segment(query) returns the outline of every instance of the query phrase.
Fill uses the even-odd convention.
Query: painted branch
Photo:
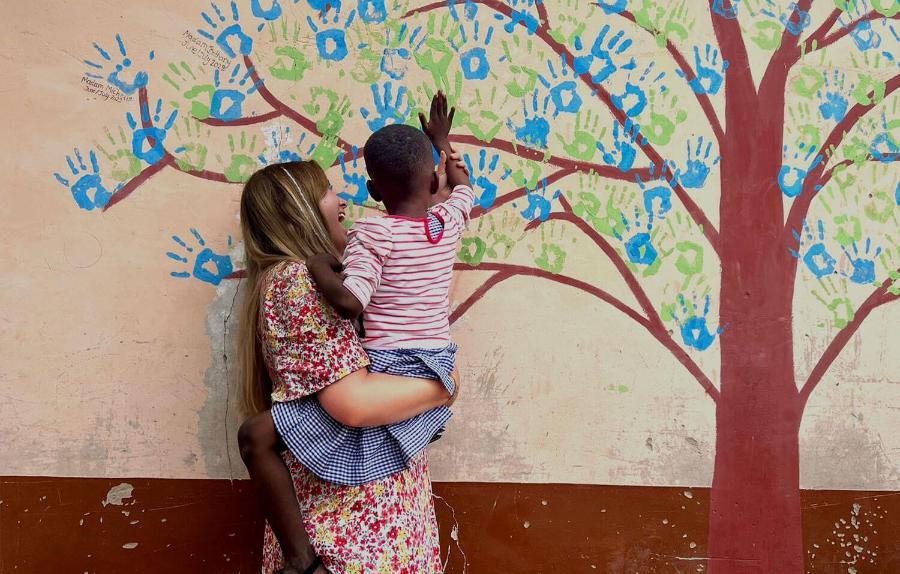
[[[709,0],[709,12],[713,29],[719,44],[719,48],[723,58],[730,63],[726,72],[726,101],[731,101],[727,94],[731,91],[747,94],[756,92],[752,78],[751,68],[744,38],[737,19],[730,19],[716,13],[714,9],[714,3],[718,1],[722,3],[724,10],[732,8],[731,0]]]
[[[204,124],[217,127],[224,126],[233,127],[255,125],[263,123],[282,116],[282,112],[278,110],[273,110],[264,114],[257,115],[231,120],[226,120],[215,118],[209,118],[199,121]]]
[[[873,310],[900,298],[900,294],[891,293],[889,289],[895,280],[888,278],[866,299],[856,312],[852,321],[842,328],[827,347],[810,374],[800,392],[801,404],[804,408],[810,396],[832,364],[858,329]]]
[[[704,93],[699,93],[692,89],[691,91],[695,96],[709,123],[720,146],[725,142],[725,132],[708,95]],[[684,75],[685,80],[689,83],[693,81],[697,76],[690,64],[674,43],[670,40],[666,38],[666,48],[672,57],[678,67]],[[623,11],[619,15],[636,24],[637,24],[635,16],[629,11]],[[655,37],[662,33],[658,29],[652,28],[644,28],[637,26],[646,31]]]
[[[173,158],[167,154],[158,162],[143,169],[140,173],[121,188],[111,195],[110,199],[103,208],[104,212],[112,207],[126,198],[151,177],[163,169],[175,164]]]
[[[535,277],[546,279],[553,282],[569,286],[594,296],[609,304],[648,330],[653,327],[648,320],[626,304],[609,293],[590,284],[565,275],[554,274],[544,270],[525,266],[501,263],[485,262],[477,266],[461,263],[457,263],[453,268],[458,271],[496,271],[493,275],[458,307],[451,316],[451,324],[457,320],[492,288],[503,281],[516,276]]]
[[[788,238],[793,230],[799,229],[807,214],[814,197],[823,184],[823,176],[829,158],[825,158],[807,174],[800,193],[793,202],[785,225],[784,234]],[[823,145],[821,152],[833,154],[840,146],[844,138],[865,114],[876,106],[879,102],[872,101],[868,104],[856,104],[849,110],[845,116],[833,129]],[[885,98],[900,86],[900,73],[887,82],[885,90]],[[869,97],[873,98],[874,94],[870,92]]]
[[[786,24],[780,43],[770,59],[760,84],[760,92],[764,91],[773,78],[778,78],[778,89],[783,91],[785,80],[790,69],[800,56],[796,48],[799,41],[799,34],[793,34]],[[813,0],[799,0],[788,19],[788,25],[796,19],[800,18],[800,12],[808,12]]]
[[[848,35],[864,22],[886,17],[873,10],[865,15],[852,22],[818,41],[815,47],[809,47],[806,53],[817,51],[833,44]],[[891,19],[900,19],[900,12],[891,17]],[[804,43],[804,48],[808,45]]]
[[[842,10],[835,8],[826,19],[809,37],[802,45],[796,56],[798,58],[802,55],[818,49],[818,45],[822,40],[830,31],[843,13]]]

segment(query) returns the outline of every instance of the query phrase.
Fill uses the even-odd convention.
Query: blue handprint
[[[673,312],[672,316],[680,327],[680,334],[685,345],[701,351],[708,349],[714,342],[717,335],[723,331],[720,327],[711,332],[708,324],[711,301],[709,294],[705,294],[702,315],[698,313],[699,307],[696,297],[693,297],[689,308],[686,297],[681,293],[676,298],[680,309],[680,318],[678,312]]]
[[[341,16],[341,8],[339,3],[338,7],[333,7],[333,17],[329,20],[329,12],[323,11],[318,14],[319,24],[314,21],[311,16],[307,16],[307,21],[311,30],[316,34],[316,43],[319,57],[327,61],[343,61],[349,54],[346,37],[346,31],[351,25],[356,15],[356,10],[352,8],[343,22],[340,26]]]
[[[873,28],[870,20],[864,17],[864,11],[867,9],[864,2],[853,2],[849,9],[843,11],[839,23],[845,29],[852,26],[850,30],[850,35],[858,49],[861,51],[877,48],[881,45],[882,39],[879,33]]]
[[[692,150],[691,141],[687,142],[687,158],[686,171],[677,173],[679,180],[684,188],[691,189],[699,189],[704,186],[712,167],[719,163],[721,157],[717,156],[710,162],[711,151],[713,143],[708,141],[704,150],[704,136],[697,137],[696,149]]]
[[[512,120],[508,120],[508,126],[514,130],[516,138],[520,141],[528,145],[543,149],[547,147],[550,130],[550,124],[546,117],[548,112],[549,98],[545,98],[542,109],[539,103],[538,92],[536,89],[533,93],[531,111],[528,110],[527,100],[523,100],[522,104],[524,120],[522,126],[515,126]]]
[[[823,159],[822,154],[816,154],[817,150],[816,146],[808,146],[804,143],[799,143],[798,150],[793,156],[794,163],[798,160],[801,154],[806,150],[803,159],[804,167],[793,167],[783,163],[780,169],[778,179],[778,183],[781,190],[787,197],[795,197],[801,193],[805,179],[809,171],[815,168]],[[787,151],[787,146],[784,146],[784,150]]]
[[[168,131],[172,126],[178,114],[178,109],[172,111],[162,128],[157,126],[161,119],[162,100],[158,98],[152,119],[147,101],[141,102],[141,108],[140,123],[135,119],[129,111],[126,115],[127,123],[133,131],[132,142],[132,152],[135,156],[151,165],[155,164],[164,158],[166,154],[164,141]]]
[[[257,31],[262,31],[265,26],[265,22],[277,20],[282,14],[282,9],[279,0],[270,0],[270,7],[265,9],[262,5],[262,0],[251,0],[251,13],[257,18],[264,20],[257,27]]]
[[[598,0],[597,5],[602,9],[605,14],[610,15],[618,14],[625,11],[627,8],[627,0]]]
[[[410,31],[408,24],[402,23],[394,37],[394,29],[389,27],[387,33],[387,46],[383,51],[380,70],[393,80],[399,80],[404,79],[409,62],[414,54],[419,52],[427,40],[427,34],[423,32],[421,26],[415,28]]]
[[[487,151],[482,148],[479,152],[477,167],[473,164],[471,156],[467,153],[463,157],[472,179],[473,188],[477,195],[476,204],[485,209],[489,208],[496,200],[498,185],[494,180],[498,169],[504,169],[499,179],[502,181],[508,178],[513,171],[509,168],[500,168],[500,155],[495,153],[488,160]]]
[[[841,121],[845,116],[848,109],[848,100],[843,94],[847,91],[846,86],[846,75],[836,69],[831,77],[825,75],[824,82],[825,91],[819,91],[817,95],[821,101],[819,108],[821,115],[824,119],[831,119],[837,122]]]
[[[802,260],[809,270],[818,278],[827,276],[835,271],[836,260],[828,251],[824,243],[825,237],[824,224],[820,219],[817,224],[817,234],[814,235],[808,223],[805,219],[803,223],[804,233],[803,237],[797,230],[792,230],[792,235],[798,243],[798,249],[788,249],[791,255],[799,260]],[[815,241],[806,249],[805,253],[801,254],[805,244]]]
[[[891,132],[898,122],[894,121],[889,122],[886,113],[882,113],[882,119],[881,124],[884,131],[877,134],[873,139],[869,147],[869,154],[877,161],[884,163],[890,163],[898,160],[898,155],[900,155],[900,147]]]
[[[536,220],[545,221],[551,216],[552,206],[551,200],[547,198],[547,183],[546,179],[542,179],[538,187],[533,190],[526,190],[526,198],[529,205],[519,214],[528,221]],[[560,192],[556,191],[552,196],[554,200],[560,196]]]
[[[636,156],[636,149],[634,144],[639,135],[640,127],[629,120],[623,129],[618,122],[614,124],[613,131],[613,136],[614,140],[613,149],[608,151],[602,143],[598,141],[596,144],[601,153],[604,162],[608,164],[617,166],[619,170],[624,172],[630,170],[634,163]]]
[[[75,161],[67,155],[66,160],[74,182],[57,172],[53,174],[56,180],[70,190],[78,206],[88,211],[106,206],[112,194],[102,183],[99,164],[96,154],[92,149],[89,153],[90,172],[80,152],[76,147],[74,151]],[[119,184],[113,191],[118,190],[123,184]]]
[[[844,247],[842,248],[851,263],[852,271],[848,276],[851,282],[859,284],[872,284],[876,282],[876,271],[875,258],[881,255],[882,251],[881,247],[875,247],[873,252],[873,246],[871,238],[866,238],[864,247],[861,254],[858,242],[854,241],[851,245],[851,251]]]
[[[302,161],[312,158],[316,150],[317,144],[312,142],[306,150],[302,149],[307,136],[306,132],[301,133],[300,137],[296,145],[293,145],[293,139],[290,127],[285,127],[282,133],[277,130],[272,130],[268,132],[264,131],[267,137],[267,147],[257,158],[262,166],[277,163],[281,163],[295,161]],[[288,145],[293,146],[288,149]]]
[[[363,167],[359,165],[358,157],[359,153],[359,149],[355,146],[352,147],[353,158],[352,163],[348,165],[343,155],[339,158],[343,179],[349,189],[355,189],[355,193],[349,193],[346,191],[339,193],[339,197],[351,202],[355,205],[363,205],[369,198],[366,175]]]
[[[629,261],[634,264],[650,267],[658,267],[658,252],[652,243],[653,215],[650,211],[646,225],[642,221],[643,215],[637,207],[634,210],[634,222],[629,221],[623,214],[621,218],[624,232],[629,235],[627,239],[618,229],[613,229],[613,235],[624,243],[625,251]]]
[[[738,7],[741,0],[713,0],[712,7],[714,13],[727,19],[736,19],[738,15]]]
[[[628,117],[634,117],[639,116],[647,105],[647,97],[644,91],[637,85],[627,81],[625,88],[622,94],[612,95],[612,101],[615,106],[625,112]]]
[[[214,41],[229,58],[236,58],[237,54],[248,55],[252,52],[253,42],[252,38],[243,31],[240,22],[240,14],[236,2],[232,0],[230,4],[231,12],[231,24],[226,25],[227,19],[217,4],[213,2],[211,6],[216,18],[211,16],[205,11],[200,14],[211,30],[199,28],[198,33],[202,36]],[[236,40],[236,51],[231,44],[232,39]]]
[[[542,3],[543,0],[509,0],[509,4],[511,9],[510,19],[503,28],[507,33],[513,33],[517,25],[522,24],[527,30],[529,35],[535,34],[540,24],[536,12],[536,6]],[[494,18],[502,21],[506,18],[503,14],[497,13]]]
[[[637,181],[643,193],[643,204],[645,212],[649,214],[651,225],[654,218],[664,219],[666,214],[671,210],[672,206],[671,197],[672,191],[668,186],[660,185],[648,187],[639,176]]]
[[[787,11],[782,13],[779,17],[780,22],[784,25],[786,30],[794,36],[798,36],[812,23],[812,18],[808,11],[800,10],[797,4],[793,2],[788,5]],[[791,18],[796,9],[797,17],[796,22]],[[769,15],[764,9],[763,14]]]
[[[618,70],[632,70],[636,65],[634,57],[621,65],[617,65],[613,57],[622,55],[629,49],[633,42],[630,38],[624,38],[624,32],[620,30],[607,40],[607,36],[611,29],[609,25],[605,25],[598,34],[592,46],[590,51],[587,55],[574,57],[572,66],[576,74],[580,75],[591,71],[594,67],[595,59],[600,63],[599,69],[591,74],[593,83],[602,83]],[[577,36],[574,40],[575,50],[580,52],[583,48],[581,37]]]
[[[538,79],[544,87],[549,89],[548,99],[553,102],[554,108],[553,118],[557,118],[560,113],[568,113],[575,114],[579,112],[583,104],[582,96],[577,92],[578,83],[570,78],[571,68],[567,65],[565,57],[561,55],[559,59],[559,72],[553,60],[547,59],[547,66],[550,77],[544,74],[539,75]]]
[[[120,33],[115,35],[120,57],[110,71],[107,67],[113,64],[113,57],[101,46],[96,42],[92,45],[104,61],[99,63],[84,59],[85,64],[105,75],[99,73],[87,72],[86,75],[93,78],[105,80],[126,94],[132,94],[139,89],[146,87],[149,77],[146,71],[133,71],[131,79],[125,79],[122,74],[130,69],[134,63],[128,55]],[[153,60],[155,56],[154,52],[150,51],[149,60]]]
[[[411,112],[411,107],[407,97],[407,90],[406,86],[400,86],[395,98],[393,94],[393,84],[390,80],[383,83],[383,95],[379,93],[378,84],[372,84],[371,89],[376,115],[367,108],[361,108],[360,112],[363,118],[367,120],[367,124],[373,132],[387,125],[392,124],[404,123]]]
[[[475,21],[472,37],[469,38],[464,25],[459,25],[460,36],[459,40],[453,40],[454,48],[458,51],[463,47],[468,48],[460,54],[460,64],[465,80],[483,80],[489,77],[490,69],[490,63],[486,52],[493,39],[494,29],[493,25],[488,25],[485,32],[481,34],[481,22]]]
[[[236,64],[231,72],[226,85],[237,87],[225,88],[221,87],[220,69],[215,69],[214,74],[214,86],[215,90],[212,95],[210,105],[210,117],[225,120],[235,120],[242,117],[242,105],[247,95],[254,94],[264,81],[251,82],[254,69],[249,67],[243,75],[240,74],[242,68],[241,64]]]
[[[709,44],[705,46],[704,56],[701,55],[699,46],[694,46],[696,77],[689,81],[689,84],[695,93],[702,94],[717,94],[721,88],[724,81],[724,74],[729,66],[729,62],[723,59],[720,64],[719,59],[720,55],[718,49]],[[685,77],[685,73],[677,69],[678,76]]]
[[[171,276],[179,278],[188,278],[192,276],[197,279],[216,286],[233,271],[233,265],[230,256],[213,252],[206,244],[203,238],[196,229],[191,227],[190,231],[196,241],[195,246],[190,245],[176,235],[172,235],[172,240],[180,247],[180,251],[186,255],[180,255],[172,251],[165,253],[169,258],[178,262],[190,265],[190,258],[195,257],[191,271],[171,271]],[[228,246],[231,247],[232,241],[229,235],[228,240]]]
[[[388,16],[385,0],[358,0],[358,11],[361,19],[364,23],[371,24],[376,24],[384,22]],[[338,0],[338,6],[340,5]]]

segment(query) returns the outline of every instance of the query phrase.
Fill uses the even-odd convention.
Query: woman
[[[395,377],[367,372],[368,360],[350,323],[338,317],[317,292],[303,261],[317,253],[342,254],[348,236],[342,224],[346,203],[338,198],[320,167],[312,162],[291,162],[264,167],[247,181],[241,200],[241,216],[248,277],[241,331],[240,349],[243,365],[244,409],[251,417],[242,425],[239,435],[242,454],[268,520],[265,537],[263,572],[272,572],[283,566],[286,573],[327,572],[314,566],[318,558],[331,573],[404,572],[424,574],[441,571],[437,528],[425,453],[418,454],[403,471],[360,486],[350,487],[322,481],[305,469],[287,452],[281,460],[271,416],[265,411],[272,401],[317,400],[332,417],[347,426],[373,426],[401,421],[450,401],[442,384],[424,379]],[[297,500],[276,494],[292,491],[283,487],[292,480]]]

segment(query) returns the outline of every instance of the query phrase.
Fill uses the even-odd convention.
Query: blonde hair
[[[259,335],[260,299],[268,271],[278,264],[289,261],[304,261],[315,253],[328,253],[340,256],[328,233],[326,225],[318,206],[330,186],[328,180],[321,166],[311,161],[297,161],[266,166],[253,174],[245,184],[241,197],[240,214],[245,256],[247,282],[239,332],[238,349],[241,366],[242,410],[247,417],[270,407],[271,384],[264,362]]]

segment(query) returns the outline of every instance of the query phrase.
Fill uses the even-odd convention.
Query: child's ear
[[[437,171],[433,171],[430,184],[430,194],[433,195],[437,194],[440,191],[441,187],[440,175]]]
[[[367,180],[366,184],[369,195],[377,202],[381,202],[382,201],[380,193],[379,193],[375,184],[372,180]]]

